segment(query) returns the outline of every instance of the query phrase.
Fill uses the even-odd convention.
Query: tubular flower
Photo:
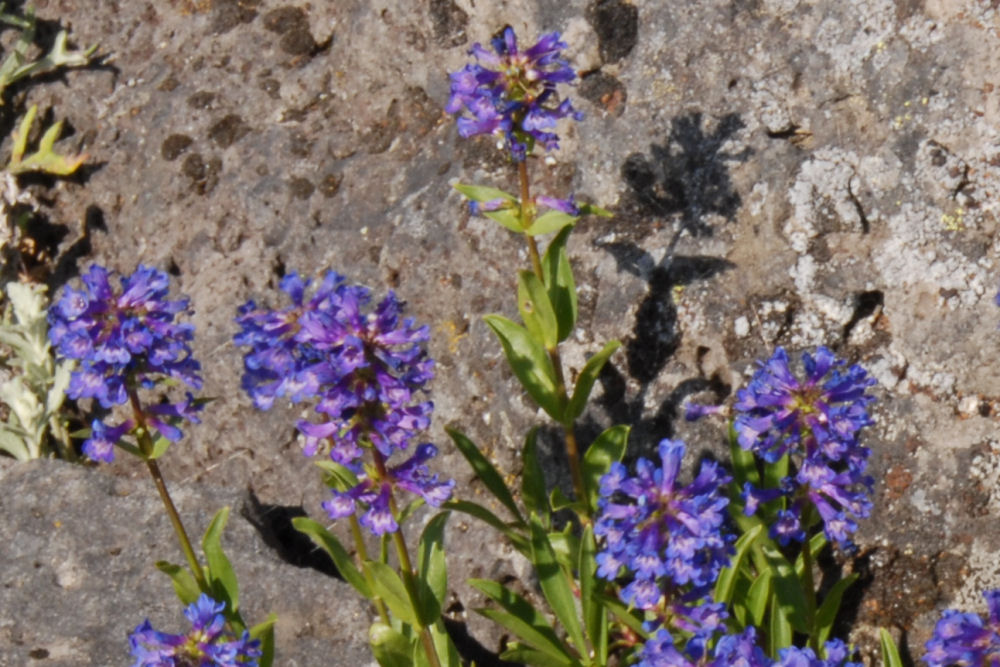
[[[682,651],[675,646],[675,640],[668,630],[661,627],[653,637],[646,642],[640,654],[639,667],[773,667],[773,663],[756,643],[756,630],[752,626],[746,628],[742,633],[725,635],[719,638],[713,651],[705,654],[699,653],[693,655],[686,649]]]
[[[844,547],[850,546],[850,535],[857,530],[856,519],[869,516],[872,504],[869,499],[874,479],[865,474],[870,450],[858,441],[860,429],[872,423],[866,407],[874,398],[864,392],[875,382],[858,364],[842,370],[846,363],[822,346],[814,356],[806,353],[802,357],[806,379],[800,381],[789,367],[787,353],[780,347],[758,370],[746,388],[737,392],[734,426],[740,445],[772,464],[787,454],[792,456],[797,469],[780,481],[778,489],[756,489],[749,485],[744,488],[745,512],[750,516],[762,504],[784,496],[790,499],[789,508],[778,511],[770,534],[784,544],[791,540],[801,541],[805,538],[807,526],[802,525],[804,511],[810,504],[816,508],[828,538]]]
[[[292,401],[317,400],[316,410],[323,418],[319,423],[302,420],[297,425],[305,440],[305,453],[310,456],[328,444],[331,460],[347,468],[357,478],[333,491],[333,497],[321,504],[333,520],[363,512],[359,522],[377,536],[398,530],[391,503],[397,489],[420,495],[429,505],[438,506],[449,498],[455,481],[441,481],[425,464],[438,453],[434,444],[420,444],[409,459],[396,466],[386,464],[394,452],[406,449],[416,436],[429,426],[432,403],[416,398],[433,376],[433,361],[427,356],[425,345],[429,337],[429,326],[417,327],[411,318],[401,319],[402,305],[392,292],[372,308],[369,289],[346,284],[343,277],[330,270],[308,298],[309,281],[292,272],[282,280],[281,287],[291,298],[292,306],[278,310],[260,309],[252,300],[240,308],[237,321],[243,329],[236,337],[236,344],[250,347],[244,358],[243,386],[259,408],[268,409],[281,396]],[[364,462],[365,452],[373,449],[374,464]]]
[[[503,135],[514,161],[523,161],[535,143],[540,143],[547,151],[558,147],[558,135],[551,131],[560,119],[568,117],[578,120],[582,118],[568,99],[559,100],[556,91],[557,84],[570,82],[576,78],[575,73],[561,57],[561,50],[567,47],[556,31],[543,35],[535,45],[523,51],[519,50],[514,30],[509,25],[491,40],[492,53],[477,42],[468,53],[478,60],[451,74],[451,95],[445,110],[449,113],[468,112],[457,119],[460,136],[467,137],[482,134]]]
[[[696,479],[687,486],[680,486],[677,479],[685,448],[681,441],[662,440],[659,447],[661,462],[659,468],[646,458],[637,460],[635,477],[628,477],[624,466],[616,462],[602,479],[595,535],[603,537],[604,546],[597,557],[599,577],[615,580],[623,567],[632,581],[620,592],[624,601],[642,609],[651,609],[659,604],[664,585],[672,587],[689,586],[692,598],[701,597],[714,584],[720,568],[728,564],[734,538],[724,530],[725,510],[728,503],[723,486],[731,480],[714,462],[704,462]]]
[[[960,612],[956,610],[946,610],[936,625],[932,638],[925,644],[926,652],[922,659],[931,667],[948,667],[953,665],[960,667],[997,667],[1000,663],[1000,589],[984,592],[988,609],[988,615],[985,621],[980,615]]]
[[[80,362],[72,374],[67,394],[70,398],[93,398],[104,408],[125,404],[130,392],[140,387],[151,388],[166,377],[177,380],[195,389],[201,389],[200,366],[192,356],[190,345],[193,335],[193,325],[174,322],[175,316],[188,310],[188,299],[168,300],[169,280],[166,273],[141,265],[130,276],[120,276],[117,290],[112,284],[113,272],[93,264],[82,277],[83,289],[66,287],[60,299],[49,311],[49,337],[59,356]],[[169,440],[180,438],[180,431],[157,416],[197,422],[195,412],[200,408],[189,394],[187,399],[175,405],[161,405],[149,410],[145,418]],[[113,446],[132,426],[111,426],[99,421],[94,424],[92,437],[84,444],[84,450],[92,460],[109,461],[113,459]]]
[[[819,658],[811,648],[788,647],[779,650],[779,659],[774,663],[774,667],[863,667],[862,663],[850,661],[851,651],[842,640],[832,640],[825,643],[823,652],[827,658]]]
[[[405,449],[415,434],[429,427],[432,403],[415,398],[433,376],[433,360],[428,358],[424,346],[429,337],[429,326],[417,327],[411,318],[400,319],[401,304],[392,292],[367,313],[371,297],[369,289],[346,284],[343,277],[330,270],[308,300],[304,294],[311,283],[292,272],[281,281],[281,288],[292,298],[292,306],[278,310],[259,309],[252,300],[241,307],[237,321],[242,327],[234,342],[250,348],[244,358],[243,386],[259,409],[269,409],[278,396],[295,402],[318,398],[316,411],[326,418],[320,424],[300,420],[298,427],[305,437],[307,456],[315,453],[323,442],[331,442],[330,458],[349,467],[358,461],[366,444],[374,445],[386,458],[397,449]]]
[[[203,593],[197,601],[188,606],[184,612],[192,627],[187,634],[175,635],[154,630],[147,619],[129,636],[132,654],[136,659],[132,667],[256,667],[261,653],[259,640],[251,640],[246,630],[238,639],[226,629],[223,613],[226,604],[218,602]]]

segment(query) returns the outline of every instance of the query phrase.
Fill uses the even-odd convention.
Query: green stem
[[[355,515],[350,515],[350,527],[361,569],[369,586],[372,587],[374,579],[367,565],[370,560],[365,544],[358,519]],[[383,601],[378,598],[374,598],[374,603],[381,619],[385,625],[391,625],[387,610]]]
[[[575,434],[574,423],[563,424],[566,453],[569,464],[573,487],[577,500],[584,501],[586,495],[580,464],[579,449]],[[534,209],[530,202],[530,186],[526,161],[520,161],[518,165],[521,199],[522,228],[527,230],[533,222]],[[557,395],[561,404],[566,405],[569,401],[558,345],[546,351],[554,370]],[[544,284],[544,277],[538,248],[534,237],[525,234],[533,271],[537,278]],[[590,510],[588,503],[583,503],[586,508],[588,515]],[[590,516],[582,516],[581,520],[587,521]]]
[[[811,552],[811,541],[807,535],[803,543],[802,555],[803,559],[803,584],[806,600],[806,624],[809,630],[809,645],[820,655],[819,639],[815,622],[817,603],[814,578],[813,577],[813,558]]]
[[[127,392],[136,423],[136,435],[140,448],[144,455],[147,466],[175,532],[190,569],[200,589],[204,592],[209,592],[209,587],[200,564],[196,556],[190,540],[181,520],[180,516],[170,496],[161,472],[155,459],[150,458],[154,448],[152,440],[146,422],[145,416],[134,388],[129,388]]]
[[[414,611],[418,609],[420,604],[416,584],[416,578],[417,574],[413,568],[401,526],[400,524],[392,534],[400,567],[400,572]],[[420,629],[420,638],[431,667],[442,667],[428,627],[421,625]],[[372,451],[376,469],[381,480],[386,480],[390,479],[386,468],[385,459],[379,450],[373,447]],[[390,493],[389,502],[389,508],[393,518],[397,520],[400,515],[394,496]]]

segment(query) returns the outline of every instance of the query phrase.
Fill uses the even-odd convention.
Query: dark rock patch
[[[227,148],[235,143],[245,136],[250,132],[250,128],[238,114],[228,114],[212,126],[209,131],[209,137],[218,145],[222,148]]]
[[[601,58],[605,62],[615,62],[627,56],[635,47],[638,37],[638,8],[633,4],[619,0],[596,0],[587,7],[586,18],[597,33]]]
[[[431,0],[429,10],[434,40],[441,48],[449,48],[459,46],[467,42],[466,29],[468,18],[466,12],[456,5],[454,0]]]
[[[194,141],[189,136],[181,134],[172,134],[164,140],[161,146],[161,154],[166,161],[173,161],[188,149]]]

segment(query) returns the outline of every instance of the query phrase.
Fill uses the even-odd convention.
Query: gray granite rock
[[[699,450],[719,452],[720,429],[681,423],[676,409],[686,399],[724,399],[777,344],[796,351],[823,343],[870,368],[880,382],[872,464],[878,483],[875,516],[861,529],[859,558],[845,564],[861,571],[854,637],[870,657],[877,625],[903,633],[914,658],[944,605],[980,609],[979,590],[1000,585],[998,564],[1000,367],[996,360],[997,195],[1000,191],[1000,32],[996,3],[788,0],[674,2],[475,0],[285,3],[275,0],[183,0],[171,3],[38,1],[39,15],[71,25],[78,43],[101,42],[106,65],[72,72],[26,89],[27,98],[68,117],[75,134],[66,143],[91,153],[88,174],[45,189],[50,221],[67,229],[57,284],[94,259],[128,271],[140,260],[170,270],[193,302],[207,393],[220,399],[164,463],[167,476],[186,494],[199,483],[241,491],[251,485],[264,504],[299,506],[318,518],[324,490],[297,450],[291,408],[256,413],[239,390],[240,354],[231,342],[234,308],[248,298],[271,300],[282,272],[337,270],[372,287],[392,286],[434,330],[436,421],[430,437],[442,445],[441,465],[469,495],[482,493],[441,430],[446,423],[461,427],[511,472],[526,427],[545,421],[522,397],[480,315],[513,311],[513,270],[527,259],[517,242],[491,222],[468,216],[452,181],[512,185],[514,176],[488,140],[463,141],[441,109],[447,97],[447,73],[465,63],[465,49],[509,21],[523,36],[561,28],[573,42],[569,54],[584,76],[577,90],[585,121],[565,129],[562,150],[530,165],[540,190],[559,195],[571,190],[616,212],[614,219],[583,221],[570,245],[581,290],[581,323],[564,356],[577,372],[604,339],[625,341],[580,432],[585,439],[616,420],[633,422],[633,452],[650,452],[661,436],[684,436]],[[453,517],[450,535],[456,618],[483,601],[461,584],[463,577],[527,572],[488,532]],[[19,648],[74,647],[86,623],[100,656],[115,656],[123,634],[50,596],[58,624],[26,636]],[[40,548],[45,521],[4,495],[5,550],[27,555]],[[172,621],[169,595],[123,593],[89,608]],[[25,582],[18,605],[48,596],[64,559],[44,556],[36,576],[23,565],[4,574]],[[135,547],[125,510],[102,502],[98,528]],[[66,570],[84,582],[119,560],[95,552]],[[546,435],[550,482],[567,483],[559,442]],[[469,631],[493,651],[500,637],[468,612]],[[39,464],[7,474],[4,485],[21,484],[48,467]],[[86,533],[61,543],[66,553],[90,553]],[[243,584],[265,609],[267,585],[248,576]],[[114,487],[104,476],[56,467],[60,474]],[[55,486],[43,507],[78,504]],[[143,551],[129,566],[149,573],[152,555]],[[357,641],[350,633],[316,634],[316,641]],[[17,606],[3,605],[0,622],[17,620]],[[127,479],[133,470],[123,461],[108,470]],[[288,578],[315,576],[288,567]]]

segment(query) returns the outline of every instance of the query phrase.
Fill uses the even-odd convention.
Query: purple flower
[[[187,607],[184,613],[192,626],[188,634],[176,635],[156,631],[146,619],[129,637],[132,656],[136,658],[133,667],[239,667],[256,666],[261,653],[259,640],[251,640],[246,630],[238,639],[227,629],[224,614],[225,604],[217,602],[203,592],[198,600]]]
[[[825,643],[824,650],[825,658],[819,658],[811,648],[805,648],[791,647],[779,649],[779,659],[774,663],[774,667],[863,667],[862,663],[850,661],[851,651],[842,640],[832,640]]]
[[[450,498],[455,481],[442,481],[424,465],[438,453],[432,444],[421,444],[407,461],[395,466],[386,465],[395,452],[405,450],[416,436],[429,427],[432,402],[417,399],[433,376],[433,362],[425,351],[430,329],[401,318],[402,305],[392,292],[372,308],[369,289],[347,284],[342,276],[330,271],[309,297],[310,282],[293,273],[282,279],[281,287],[291,298],[292,306],[278,310],[262,309],[250,301],[240,309],[237,321],[243,329],[236,337],[236,344],[250,347],[244,359],[243,385],[259,409],[268,409],[280,396],[295,402],[314,399],[322,422],[299,421],[297,426],[305,438],[305,453],[310,456],[328,446],[330,458],[358,477],[351,487],[334,489],[332,498],[321,504],[332,519],[362,514],[359,521],[376,536],[398,530],[392,500],[397,489],[416,494],[435,507]],[[365,452],[371,452],[375,464],[364,463]]]
[[[956,610],[946,610],[936,625],[932,638],[925,644],[926,652],[922,659],[931,667],[947,667],[953,665],[961,667],[974,666],[995,667],[1000,664],[1000,589],[984,592],[988,609],[988,615],[985,621],[980,615],[960,612]]]
[[[574,110],[568,99],[559,100],[556,91],[557,84],[570,82],[576,78],[575,73],[561,56],[561,50],[567,47],[556,32],[543,35],[535,45],[524,51],[519,51],[514,30],[508,25],[491,42],[493,53],[477,42],[468,53],[478,60],[451,74],[451,94],[445,110],[449,113],[467,112],[457,120],[460,135],[466,137],[482,134],[503,134],[514,161],[523,161],[536,142],[549,151],[558,147],[558,135],[551,131],[560,119],[568,117],[578,120],[583,116]]]
[[[330,270],[308,300],[305,293],[312,283],[293,272],[283,279],[280,287],[291,297],[292,305],[280,310],[261,309],[252,301],[241,307],[237,321],[243,329],[235,338],[236,345],[249,346],[244,358],[243,386],[259,409],[269,409],[276,398],[284,397],[294,402],[317,398],[316,410],[324,419],[319,424],[301,420],[298,425],[306,440],[306,453],[310,455],[329,442],[331,459],[351,468],[360,457],[364,446],[375,446],[386,458],[398,449],[405,449],[415,435],[429,426],[432,403],[416,399],[433,375],[433,361],[427,357],[424,345],[429,337],[429,328],[400,317],[402,305],[392,292],[370,310],[371,295],[367,288],[345,284],[343,277]]]
[[[866,407],[874,398],[865,392],[875,382],[858,364],[842,369],[846,364],[825,347],[820,347],[814,356],[804,352],[802,357],[805,379],[800,381],[789,367],[787,354],[781,347],[757,371],[746,388],[738,391],[734,426],[740,446],[755,453],[769,463],[774,463],[787,454],[796,466],[794,472],[780,481],[778,489],[756,489],[748,485],[744,490],[745,512],[750,516],[762,505],[783,496],[789,499],[789,507],[777,511],[770,535],[784,544],[805,539],[808,526],[803,525],[803,513],[807,507],[815,507],[828,538],[845,548],[851,545],[850,537],[857,529],[856,519],[868,517],[872,504],[869,498],[874,480],[865,473],[870,450],[859,443],[860,429],[872,423]]]
[[[731,480],[714,462],[704,461],[696,480],[682,488],[677,479],[686,445],[679,441],[663,440],[659,445],[660,467],[641,457],[637,462],[635,477],[629,477],[624,466],[616,461],[601,481],[598,517],[595,522],[595,535],[603,537],[603,547],[597,558],[600,577],[615,580],[623,568],[631,581],[621,591],[622,600],[641,609],[652,609],[658,605],[666,587],[689,587],[691,598],[702,597],[714,583],[720,569],[728,564],[734,537],[724,530],[725,510],[728,503],[723,486]]]
[[[141,387],[151,388],[166,378],[177,380],[195,389],[201,389],[200,366],[191,354],[190,343],[193,337],[193,325],[174,323],[175,316],[188,310],[188,299],[168,300],[169,280],[166,273],[140,265],[132,275],[119,277],[117,290],[112,284],[113,272],[93,264],[82,277],[83,289],[65,287],[61,297],[49,311],[49,337],[59,356],[80,362],[72,375],[67,394],[70,398],[93,398],[105,409],[126,403],[129,392]],[[127,430],[102,423],[85,445],[85,452],[94,460],[109,461],[113,459],[113,445]],[[173,439],[181,434],[176,427],[156,418],[156,414],[168,414],[176,420],[193,420],[190,400],[164,412],[151,411],[147,417],[164,435]]]
[[[660,627],[654,636],[645,643],[640,654],[639,667],[772,667],[773,663],[756,643],[756,629],[748,626],[741,634],[727,634],[718,639],[714,649],[709,655],[704,656],[700,653],[693,655],[686,649],[680,650],[676,647],[674,638],[667,629]]]

